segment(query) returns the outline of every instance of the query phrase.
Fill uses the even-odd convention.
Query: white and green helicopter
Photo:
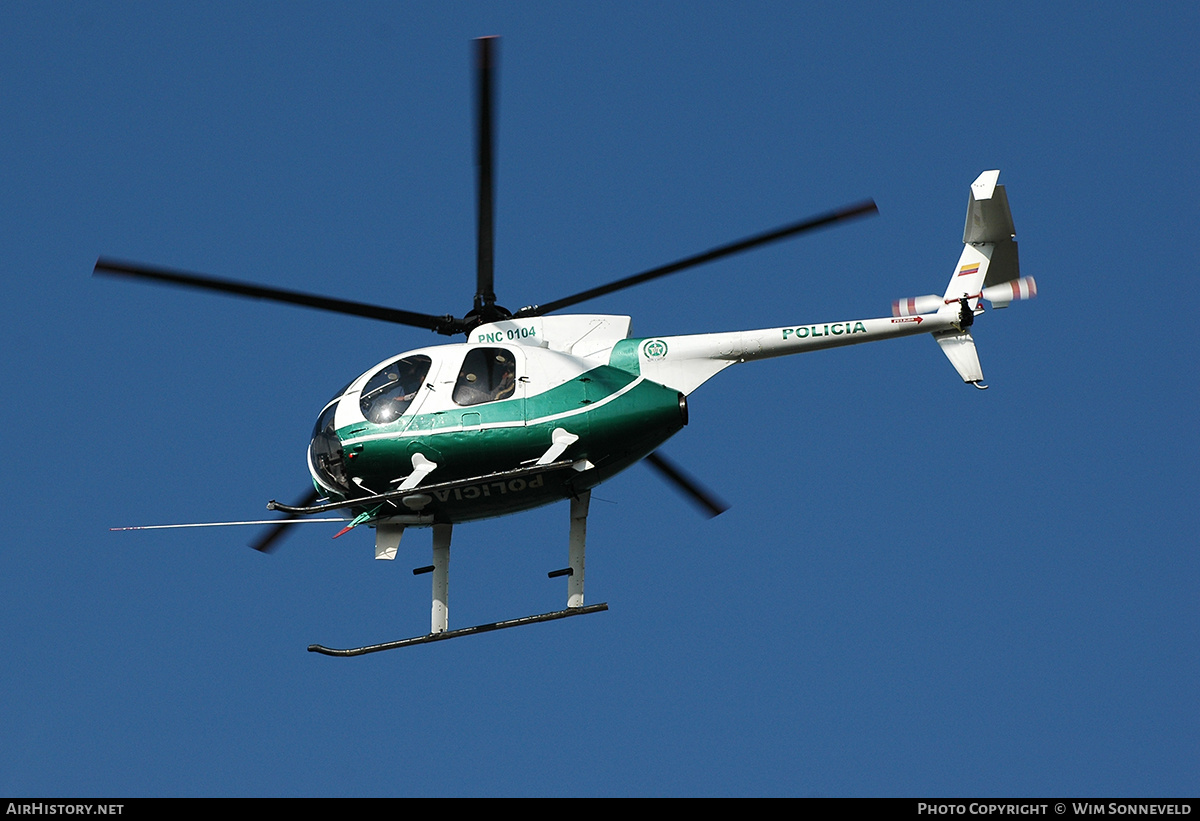
[[[392,356],[347,384],[320,411],[308,450],[308,466],[315,491],[295,506],[271,501],[267,507],[287,514],[253,547],[269,551],[286,527],[336,511],[345,531],[364,526],[374,529],[376,559],[394,559],[406,527],[433,528],[433,563],[415,570],[433,575],[431,629],[428,635],[344,650],[311,645],[309,650],[334,655],[354,655],[605,610],[608,604],[583,604],[586,525],[591,489],[645,459],[716,516],[724,507],[655,451],[688,422],[688,396],[724,368],[738,363],[918,334],[932,334],[965,383],[985,387],[970,327],[986,299],[996,308],[1036,295],[1034,279],[1019,276],[1017,245],[1008,201],[997,171],[984,171],[971,186],[962,252],[945,292],[895,301],[891,316],[722,333],[631,338],[629,316],[557,314],[560,310],[627,287],[876,211],[875,203],[867,201],[748,238],[555,301],[510,312],[495,302],[492,255],[493,65],[494,37],[476,40],[478,185],[477,286],[473,308],[461,318],[424,314],[100,258],[93,273],[137,278],[299,305],[430,329],[445,335],[466,335],[466,342],[427,347]],[[448,626],[448,575],[451,535],[454,524],[518,512],[564,500],[570,500],[568,566],[549,575],[568,577],[568,606],[553,612],[455,630]]]

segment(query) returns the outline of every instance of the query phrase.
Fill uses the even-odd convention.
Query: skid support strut
[[[586,490],[571,499],[569,543],[569,567],[571,572],[568,576],[568,608],[582,607],[584,603],[585,552],[587,521],[590,499],[590,490]]]
[[[445,633],[448,629],[448,569],[450,557],[450,547],[452,532],[452,524],[434,524],[433,529],[433,558],[432,589],[431,634]]]

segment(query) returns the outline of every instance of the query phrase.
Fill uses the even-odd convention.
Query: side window
[[[452,395],[453,402],[461,406],[469,406],[513,397],[516,386],[516,365],[514,355],[507,350],[495,348],[477,348],[467,352]]]
[[[405,412],[422,385],[431,365],[431,358],[420,355],[398,360],[385,366],[368,381],[361,391],[360,408],[365,418],[376,424],[385,424],[395,421]]]

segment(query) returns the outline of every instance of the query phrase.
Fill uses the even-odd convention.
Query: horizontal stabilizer
[[[969,331],[964,330],[960,332],[951,331],[939,334],[935,334],[935,338],[942,350],[961,377],[964,382],[972,384],[979,388],[987,387],[982,384],[983,375],[974,341]]]

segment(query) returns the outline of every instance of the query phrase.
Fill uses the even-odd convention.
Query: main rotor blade
[[[729,506],[697,482],[659,452],[656,451],[645,457],[645,461],[657,470],[666,479],[673,484],[696,504],[706,511],[706,515],[710,518],[717,516],[727,510]]]
[[[459,321],[450,316],[437,316],[246,283],[198,274],[113,260],[101,257],[96,263],[93,274],[144,279],[200,289],[296,305],[430,329],[449,336],[465,329]]]
[[[279,541],[285,534],[290,524],[294,524],[298,516],[292,515],[271,526],[256,540],[248,546],[261,552],[271,552]],[[301,501],[296,503],[295,507],[307,507],[313,505],[320,496],[314,487]]]
[[[498,37],[476,38],[477,100],[476,124],[477,128],[477,285],[474,304],[476,310],[495,304],[493,251],[494,231],[493,171],[494,137],[493,131],[495,94],[493,77],[494,45],[498,43]]]
[[[856,204],[714,248],[704,252],[552,302],[517,311],[517,317],[544,315],[604,295],[754,248],[861,216],[877,213],[878,209],[872,199]]]

